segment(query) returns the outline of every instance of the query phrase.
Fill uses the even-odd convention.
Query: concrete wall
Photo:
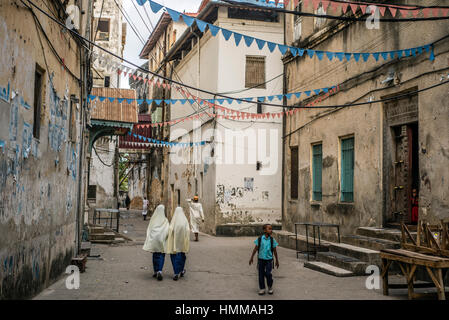
[[[391,208],[388,204],[392,186],[389,182],[385,159],[391,157],[391,146],[387,146],[388,131],[383,102],[343,109],[317,109],[301,110],[286,120],[285,161],[284,229],[294,231],[294,222],[316,221],[337,223],[342,226],[342,233],[353,233],[358,226],[385,226],[385,216]],[[398,95],[407,90],[423,89],[440,82],[441,74],[447,75],[448,40],[435,44],[435,61],[429,61],[429,52],[413,57],[384,61],[381,57],[377,63],[371,56],[367,63],[334,59],[331,63],[325,58],[321,61],[307,57],[297,58],[285,57],[287,90],[293,92],[339,85],[337,92],[327,96],[321,96],[325,100],[314,105],[334,105],[380,99],[393,95]],[[449,115],[447,97],[447,85],[418,93],[420,192],[420,217],[432,220],[449,217],[448,186]],[[303,18],[303,36],[297,45],[318,50],[358,52],[373,52],[411,48],[427,44],[445,36],[449,25],[444,21],[437,21],[414,23],[380,23],[380,29],[367,29],[364,22],[347,23],[329,22],[319,29],[313,27],[313,20]],[[340,202],[340,138],[352,134],[355,139],[354,202],[349,204]],[[320,203],[311,201],[311,143],[323,142],[323,199]],[[290,200],[291,180],[290,147],[299,146],[299,200]],[[287,25],[287,38],[292,44],[293,19]],[[392,71],[395,75],[395,80],[388,83],[383,82]],[[433,1],[427,1],[421,5],[432,5]],[[300,101],[294,98],[295,104]],[[313,102],[311,98],[305,102]]]
[[[115,148],[117,137],[111,139],[108,137],[104,137],[97,140],[94,146],[97,152],[93,149],[90,166],[90,178],[89,185],[97,185],[96,199],[94,206],[98,208],[116,208],[117,202],[115,195],[115,186],[114,182],[115,176],[114,172]]]
[[[207,206],[204,231],[215,234],[217,225],[229,223],[240,224],[270,222],[275,223],[281,220],[281,153],[281,122],[280,118],[260,120],[255,123],[249,120],[241,120],[235,121],[223,119],[213,120],[206,115],[197,120],[181,122],[170,127],[170,141],[196,142],[201,141],[215,141],[206,147],[198,148],[202,163],[195,166],[188,157],[194,157],[195,151],[189,152],[188,149],[179,155],[189,165],[179,165],[170,160],[170,183],[180,187],[182,201],[195,194],[195,178],[200,186],[201,174],[203,174],[203,190],[199,192],[202,204]],[[267,83],[266,88],[251,89],[229,95],[237,97],[255,97],[282,93],[282,75],[283,71],[280,52],[270,53],[268,48],[258,49],[255,42],[249,48],[242,42],[237,48],[233,40],[227,41],[221,36],[213,37],[207,31],[200,40],[199,49],[196,43],[176,67],[176,72],[183,82],[213,92],[227,92],[245,88],[245,67],[247,55],[266,56],[266,80],[276,79]],[[227,9],[223,7],[218,10],[217,25],[237,32],[279,43],[283,43],[283,22],[282,17],[278,23],[271,23],[227,18]],[[183,106],[171,109],[171,120],[189,116],[197,110],[205,107],[195,104],[190,106],[188,102]],[[254,136],[260,145],[248,144],[238,145],[226,139],[226,133],[237,134],[237,140],[241,140],[244,129],[250,129],[247,133]],[[224,106],[245,112],[258,112],[255,104],[233,102],[230,106],[225,102]],[[242,163],[235,161],[225,162],[226,152],[245,155]],[[214,97],[189,89],[190,94],[206,99]],[[264,107],[263,112],[280,112],[278,107]],[[185,98],[181,93],[172,90],[172,99]],[[252,188],[245,188],[245,178],[253,178]],[[256,170],[256,160],[263,163],[264,173]],[[182,136],[188,131],[190,140]],[[271,153],[273,157],[269,159],[265,155]],[[248,161],[254,155],[254,161]],[[233,150],[227,149],[230,144]],[[267,152],[262,155],[264,148]],[[205,159],[212,163],[205,163]]]
[[[42,49],[32,15],[19,0],[0,3],[0,113],[0,299],[23,298],[30,297],[59,277],[75,254],[76,226],[80,144],[80,118],[81,104],[74,104],[72,109],[76,118],[73,142],[68,137],[70,122],[70,96],[74,95],[81,100],[78,80],[63,69],[41,33]],[[80,54],[78,44],[66,33],[62,33],[53,22],[39,14],[39,18],[52,44],[63,57],[66,65],[76,77],[80,77]],[[41,111],[40,116],[41,126],[39,139],[33,137],[34,89],[36,63],[44,70]],[[34,1],[38,6],[43,7],[43,1]],[[48,6],[53,7],[52,1],[45,1]]]
[[[123,28],[123,24],[125,21],[116,3],[122,7],[123,0],[105,0],[102,8],[103,1],[97,1],[95,4],[94,15],[95,21],[93,24],[93,34],[95,35],[97,28],[97,24],[96,20],[101,17],[103,19],[110,19],[110,24],[109,41],[96,41],[97,44],[119,56],[123,56],[124,44],[122,41],[122,36],[124,32]],[[95,47],[94,46],[93,51],[99,54],[99,58],[94,61],[92,74],[94,79],[94,86],[99,87],[104,87],[104,76],[110,76],[110,87],[120,88],[120,79],[115,68],[107,68],[106,63],[111,62],[116,62],[121,63],[121,60],[105,53],[101,50]]]

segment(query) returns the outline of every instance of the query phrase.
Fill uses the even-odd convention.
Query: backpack
[[[271,251],[273,254],[274,248],[274,240],[272,236],[270,236],[271,247]],[[265,235],[263,235],[259,237],[258,240],[258,252],[260,252],[261,241],[263,236]]]

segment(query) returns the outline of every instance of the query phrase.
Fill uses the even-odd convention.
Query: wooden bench
[[[407,250],[401,249],[385,249],[380,251],[380,256],[382,260],[382,271],[381,275],[383,280],[383,295],[389,295],[389,289],[397,286],[389,285],[388,278],[388,272],[390,267],[393,262],[398,264],[407,282],[408,292],[409,299],[414,299],[422,296],[426,294],[419,294],[414,292],[415,273],[418,266],[422,266],[426,269],[436,288],[439,300],[445,300],[445,292],[444,279],[449,266],[449,259],[442,257],[428,255]]]

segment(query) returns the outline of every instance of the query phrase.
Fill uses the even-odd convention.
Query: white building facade
[[[245,119],[237,118],[237,112],[257,114],[281,112],[282,108],[247,102],[238,103],[235,99],[231,104],[221,101],[215,103],[228,109],[229,118],[209,116],[201,112],[225,114],[220,110],[199,102],[171,105],[170,119],[175,120],[193,116],[193,121],[187,120],[171,125],[170,142],[204,142],[204,146],[184,148],[172,148],[170,154],[169,207],[173,209],[178,205],[187,208],[186,199],[198,194],[204,207],[206,220],[202,231],[215,234],[218,226],[231,224],[240,225],[271,223],[276,224],[281,222],[281,151],[282,118]],[[183,83],[209,91],[236,98],[258,97],[282,94],[283,87],[281,53],[276,50],[272,52],[265,46],[261,51],[255,42],[248,48],[243,41],[237,47],[232,36],[228,41],[220,34],[214,37],[208,29],[202,34],[197,28],[193,33],[186,31],[166,57],[175,61],[175,74]],[[242,10],[234,6],[214,1],[203,1],[197,18],[238,33],[276,43],[283,43],[283,16],[269,11]],[[182,99],[196,97],[203,99],[222,99],[186,88],[182,91],[173,89],[171,99]]]

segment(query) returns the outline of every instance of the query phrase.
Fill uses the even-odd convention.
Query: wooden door
[[[401,223],[401,222],[408,223],[410,222],[411,213],[410,198],[412,182],[411,167],[412,169],[412,131],[410,126],[402,125],[399,129],[395,130],[396,136],[395,161],[393,193],[392,210],[392,216],[396,222]]]

